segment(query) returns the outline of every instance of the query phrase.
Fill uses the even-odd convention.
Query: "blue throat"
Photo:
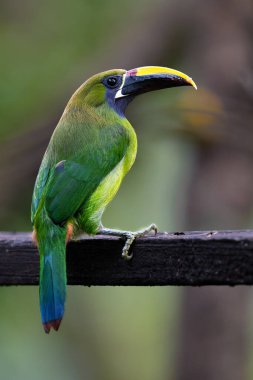
[[[107,91],[106,93],[106,97],[109,105],[120,117],[124,118],[125,116],[125,112],[126,108],[131,101],[133,100],[134,96],[125,96],[121,98],[120,98],[115,101],[115,93],[114,93],[111,91]]]

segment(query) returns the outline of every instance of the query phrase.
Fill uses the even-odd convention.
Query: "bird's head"
[[[134,69],[128,71],[120,69],[111,70],[100,73],[93,76],[84,83],[76,92],[73,96],[73,98],[78,99],[88,105],[96,107],[107,104],[115,110],[118,114],[123,115],[126,107],[135,96],[143,93],[166,88],[181,86],[192,86],[196,89],[197,87],[193,80],[185,74],[179,71],[164,67],[148,66]]]

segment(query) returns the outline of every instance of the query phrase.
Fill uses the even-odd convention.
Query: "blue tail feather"
[[[39,244],[40,258],[40,307],[42,322],[44,326],[45,332],[49,333],[51,328],[58,330],[60,323],[64,313],[64,308],[66,296],[66,247],[65,243],[66,233],[65,229],[55,226],[54,231],[50,230],[50,236],[47,236],[45,240],[43,238],[43,246]]]
[[[65,269],[65,257],[63,258],[64,262],[61,266],[61,270],[54,268],[53,260],[54,262],[53,254],[48,254],[41,259],[45,261],[42,265],[40,287],[40,305],[42,320],[43,324],[57,320],[62,319],[64,312],[64,307],[66,295],[66,286],[65,273],[60,272]],[[59,266],[60,262],[59,258],[58,258],[57,266]]]

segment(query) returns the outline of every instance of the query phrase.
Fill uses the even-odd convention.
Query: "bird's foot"
[[[129,253],[131,246],[136,238],[142,237],[150,233],[151,232],[157,233],[157,227],[155,224],[151,224],[150,226],[142,230],[133,232],[131,231],[123,231],[119,230],[109,229],[102,227],[101,228],[98,233],[100,234],[116,236],[126,238],[126,241],[122,251],[122,256],[124,260],[128,261],[132,259],[133,255],[133,253]]]
[[[132,259],[133,255],[133,253],[129,254],[129,249],[130,251],[131,246],[136,238],[142,237],[150,233],[151,232],[157,233],[157,227],[155,224],[151,224],[150,226],[142,230],[134,232],[127,232],[124,236],[126,237],[126,241],[122,251],[122,258],[128,261]]]

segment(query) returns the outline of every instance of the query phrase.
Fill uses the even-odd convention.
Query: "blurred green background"
[[[211,229],[252,228],[253,176],[252,164],[253,144],[253,43],[253,1],[191,0],[182,3],[175,0],[106,1],[76,0],[12,1],[2,0],[0,7],[1,76],[0,95],[0,179],[1,183],[0,204],[0,230],[19,231],[30,231],[30,204],[33,186],[41,159],[53,130],[68,100],[76,88],[92,74],[112,68],[132,68],[144,65],[158,65],[171,67],[185,72],[194,78],[199,87],[198,93],[190,88],[180,88],[146,94],[133,101],[126,114],[138,133],[139,148],[136,163],[124,181],[118,194],[104,215],[105,226],[134,230],[155,222],[162,231],[180,231],[184,229]],[[40,323],[37,287],[8,287],[0,289],[0,379],[58,379],[123,380],[127,379],[158,380],[202,380],[251,379],[253,374],[252,357],[251,295],[249,288],[238,287],[233,289],[211,287],[207,289],[90,287],[69,287],[66,312],[60,331],[46,336]]]

